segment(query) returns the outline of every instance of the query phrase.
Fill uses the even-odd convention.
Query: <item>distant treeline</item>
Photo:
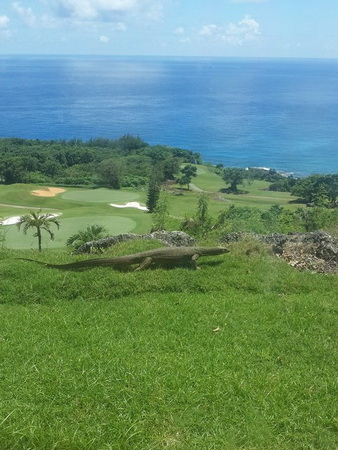
[[[187,150],[160,145],[152,146],[145,142],[141,138],[129,135],[125,135],[115,140],[99,138],[84,141],[77,139],[67,140],[32,140],[16,138],[6,138],[0,139],[0,182],[5,184],[22,183],[50,183],[64,185],[82,185],[105,186],[114,188],[127,187],[135,187],[146,184],[154,167],[160,172],[163,179],[173,179],[175,174],[179,172],[181,163],[199,164],[203,161],[198,153]]]
[[[332,207],[337,207],[338,189],[338,174],[333,174],[325,175],[315,174],[306,177],[297,179],[290,177],[281,179],[272,183],[269,188],[270,190],[290,192],[294,196],[298,197],[298,199],[309,206]]]

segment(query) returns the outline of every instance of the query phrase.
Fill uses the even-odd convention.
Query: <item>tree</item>
[[[212,230],[212,221],[208,211],[209,207],[209,199],[208,194],[204,193],[198,198],[197,210],[195,216],[190,218],[186,217],[181,224],[181,229],[196,236],[206,236],[208,232]]]
[[[166,227],[167,221],[169,217],[168,204],[167,197],[162,194],[161,195],[157,203],[153,216],[153,224],[150,232],[166,230],[167,229]]]
[[[51,240],[55,239],[54,238],[54,233],[50,229],[51,224],[55,224],[58,230],[60,227],[60,223],[54,214],[46,213],[48,214],[42,214],[41,209],[37,212],[31,212],[28,214],[21,216],[17,224],[19,231],[23,225],[23,233],[27,235],[27,231],[31,228],[35,228],[36,231],[33,236],[38,238],[38,248],[40,252],[42,249],[41,245],[42,237],[42,231],[46,231],[49,235]]]
[[[182,185],[187,185],[188,190],[189,190],[192,177],[196,177],[197,175],[197,169],[196,167],[189,164],[185,166],[180,170],[180,171],[182,175],[181,178],[178,179],[178,183]]]
[[[313,203],[313,194],[316,189],[315,188],[316,183],[318,179],[318,175],[313,175],[315,176],[306,177],[302,179],[297,180],[297,181],[291,190],[291,194],[298,197],[304,201],[306,203]]]
[[[202,227],[204,227],[208,228],[210,225],[211,220],[208,213],[209,204],[209,200],[210,200],[207,194],[203,192],[199,197],[197,208],[197,212],[196,217],[197,221],[200,223]]]
[[[337,203],[338,191],[338,174],[336,174],[328,176],[329,179],[328,184],[328,191],[329,199],[331,203],[332,206],[335,207]]]
[[[248,174],[246,170],[241,168],[225,168],[223,172],[223,179],[225,182],[230,184],[228,191],[232,193],[238,193],[238,184],[241,184],[248,176]]]
[[[318,230],[323,228],[328,225],[329,221],[328,215],[328,211],[323,208],[317,207],[312,208],[299,208],[295,211],[295,215],[299,215],[298,216],[307,232]]]
[[[121,182],[123,171],[123,163],[120,159],[114,158],[110,158],[102,161],[99,165],[98,172],[104,183],[111,188],[116,189],[121,189]]]
[[[161,171],[157,170],[157,166],[154,166],[152,173],[149,180],[148,188],[148,192],[146,205],[148,209],[148,212],[151,213],[155,211],[160,195],[160,185]]]
[[[4,159],[1,169],[1,175],[5,184],[10,184],[19,183],[24,181],[24,177],[26,173],[24,166],[23,158],[19,157],[9,157],[8,159]]]
[[[88,242],[105,238],[108,234],[108,230],[102,225],[96,224],[89,225],[83,230],[78,231],[78,232],[73,234],[67,239],[66,244],[67,246],[71,246],[77,249],[82,245]]]
[[[57,176],[62,170],[62,167],[60,163],[54,159],[50,158],[51,159],[47,159],[43,165],[42,164],[41,171],[42,173],[48,176],[53,177]]]
[[[124,154],[129,154],[134,150],[135,150],[150,146],[149,145],[139,137],[128,134],[126,134],[117,140],[115,144],[120,149],[121,149]]]
[[[313,196],[313,202],[315,206],[320,207],[327,207],[329,203],[329,197],[327,185],[323,184],[320,184],[317,189],[316,193]]]
[[[163,162],[163,170],[164,178],[169,180],[173,180],[175,179],[175,175],[179,172],[180,168],[180,160],[181,159],[177,158],[167,157]]]

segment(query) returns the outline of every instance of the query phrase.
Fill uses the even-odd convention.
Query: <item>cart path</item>
[[[25,209],[42,210],[58,210],[55,208],[45,208],[30,206],[15,205],[13,204],[0,203],[0,207],[8,207],[21,209]]]

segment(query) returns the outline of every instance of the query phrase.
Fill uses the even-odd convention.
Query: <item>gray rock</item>
[[[322,273],[338,272],[338,240],[325,231],[318,230],[318,231],[299,233],[261,235],[254,233],[247,233],[237,232],[228,234],[222,237],[221,242],[229,244],[240,240],[247,236],[251,237],[269,245],[274,253],[286,260],[289,264],[302,270],[309,270]]]
[[[120,242],[124,242],[129,240],[140,239],[157,240],[169,247],[192,246],[195,244],[195,240],[187,234],[183,232],[179,231],[156,231],[151,233],[142,235],[130,233],[117,235],[102,239],[85,243],[72,253],[76,254],[89,253],[94,251],[106,249]]]

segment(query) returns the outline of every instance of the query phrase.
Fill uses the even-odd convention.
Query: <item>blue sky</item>
[[[24,0],[20,1],[0,0],[0,54],[89,54],[138,55],[207,56],[270,57],[311,57],[338,58],[338,0]]]

